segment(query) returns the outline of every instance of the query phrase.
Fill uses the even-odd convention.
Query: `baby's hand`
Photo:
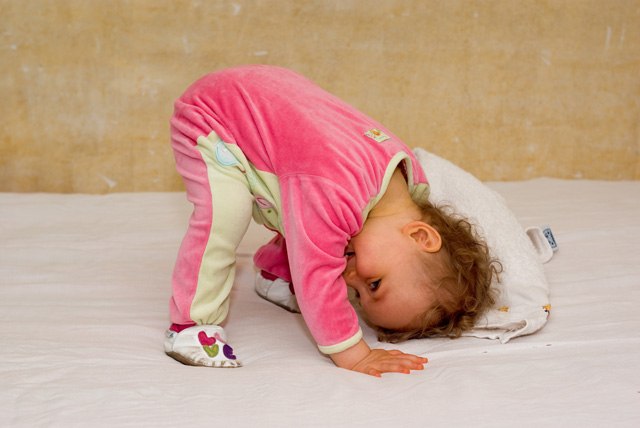
[[[389,351],[381,349],[374,349],[370,351],[369,355],[353,367],[352,370],[378,377],[381,377],[381,374],[387,372],[393,372],[409,374],[411,370],[424,370],[423,365],[428,362],[427,358],[420,357],[413,355],[404,353],[398,350],[393,350]]]
[[[371,350],[364,340],[360,340],[356,345],[344,351],[330,355],[337,366],[345,368],[378,377],[383,373],[387,372],[410,373],[411,370],[422,370],[428,359],[394,350],[389,351],[380,349]]]

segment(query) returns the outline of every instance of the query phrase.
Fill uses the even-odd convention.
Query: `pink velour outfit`
[[[371,209],[383,195],[396,167],[404,172],[412,198],[418,202],[428,198],[429,188],[426,178],[413,154],[399,139],[377,122],[293,71],[269,66],[243,66],[212,73],[198,80],[176,102],[171,124],[171,135],[177,169],[185,180],[188,199],[195,205],[188,230],[180,248],[173,275],[172,322],[179,325],[218,324],[226,317],[230,289],[233,283],[236,249],[252,218],[278,233],[274,240],[259,250],[254,259],[259,268],[292,283],[303,317],[321,351],[328,354],[342,351],[356,344],[362,336],[355,311],[348,301],[346,284],[341,276],[346,266],[345,249],[351,237],[359,233]]]

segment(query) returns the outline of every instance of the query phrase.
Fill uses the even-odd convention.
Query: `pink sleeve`
[[[359,204],[351,194],[341,187],[325,178],[300,175],[288,175],[280,178],[284,227],[293,282],[298,303],[306,323],[321,351],[329,354],[342,351],[356,344],[362,336],[356,313],[347,298],[347,287],[341,275],[346,266],[344,251],[350,237],[358,233],[362,226],[362,200]]]

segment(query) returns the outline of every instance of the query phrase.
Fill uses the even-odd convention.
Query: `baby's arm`
[[[282,203],[284,234],[287,241],[289,262],[298,303],[309,328],[317,343],[322,343],[321,350],[338,345],[356,336],[360,331],[357,315],[348,300],[346,284],[341,276],[346,266],[344,251],[349,239],[361,229],[363,221],[362,214],[363,201],[356,198],[354,194],[335,182],[325,178],[300,174],[289,174],[279,178]],[[337,366],[379,377],[386,372],[408,373],[412,370],[421,370],[427,359],[403,353],[396,350],[389,351],[378,349],[372,351],[363,339],[342,352],[329,354]]]
[[[422,370],[424,365],[428,360],[424,358],[394,350],[389,351],[380,349],[371,350],[364,340],[361,339],[356,345],[344,351],[336,353],[330,355],[335,364],[339,367],[368,374],[373,376],[380,377],[382,373],[389,372],[410,373],[410,370]]]

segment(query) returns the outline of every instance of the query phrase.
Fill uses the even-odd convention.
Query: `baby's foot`
[[[289,282],[279,278],[272,280],[265,278],[258,272],[255,283],[255,289],[258,295],[266,300],[271,302],[293,313],[301,313],[298,305],[296,296],[291,291]]]
[[[226,334],[221,326],[214,325],[197,325],[177,332],[171,329],[166,331],[164,341],[165,353],[180,362],[187,365],[228,368],[241,367],[242,364],[233,353],[233,349],[226,343]]]

